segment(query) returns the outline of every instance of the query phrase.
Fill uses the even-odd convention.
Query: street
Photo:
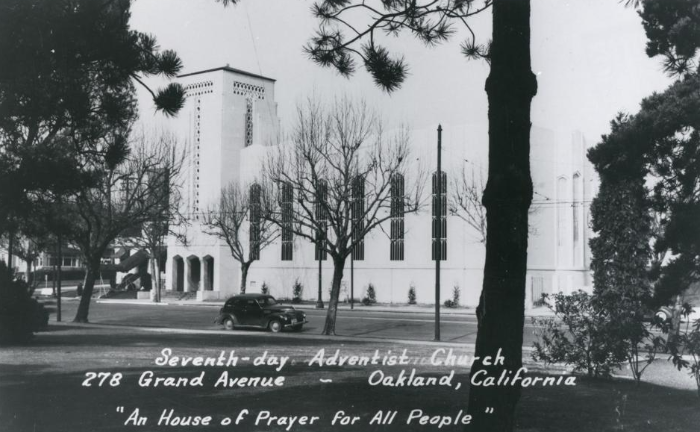
[[[97,301],[92,303],[90,309],[90,323],[105,324],[207,330],[218,330],[222,327],[213,323],[213,319],[218,315],[219,305],[205,303],[181,305],[158,305],[146,303],[130,304]],[[347,336],[369,338],[428,341],[434,340],[434,315],[426,313],[388,312],[367,311],[358,308],[354,310],[339,309],[338,313],[336,331],[337,336]],[[473,315],[443,315],[441,319],[441,341],[448,342],[471,344],[475,343],[477,330],[476,319]],[[327,310],[303,309],[309,322],[303,329],[304,334],[321,334]],[[77,300],[62,301],[62,321],[72,321],[77,306]],[[523,346],[529,347],[535,339],[532,326],[526,318]],[[52,310],[51,321],[55,320],[55,300],[50,300],[46,303]],[[245,332],[256,330],[235,330]]]
[[[51,322],[48,331],[38,333],[30,345],[0,349],[0,430],[16,432],[50,432],[147,430],[264,431],[421,431],[445,431],[460,431],[469,390],[469,367],[434,365],[430,360],[435,354],[441,360],[451,350],[456,357],[470,357],[470,347],[444,343],[408,343],[382,339],[368,342],[365,337],[317,337],[322,311],[311,312],[312,325],[303,334],[254,331],[225,331],[207,322],[216,308],[191,306],[145,306],[95,304],[91,314],[94,325]],[[690,382],[678,388],[670,386],[669,374],[688,380],[685,374],[665,369],[662,382],[637,385],[630,380],[599,381],[580,379],[576,385],[534,386],[524,388],[517,417],[517,430],[543,432],[616,431],[624,421],[624,431],[694,431],[700,416]],[[356,317],[364,323],[345,325],[341,333],[390,334],[370,331],[384,325],[395,328],[402,323],[397,317],[345,311],[340,322]],[[547,370],[526,360],[526,367],[533,376],[561,376],[561,370]],[[447,385],[411,386],[414,374],[419,379],[443,379]],[[412,361],[405,366],[383,364],[383,360],[405,354]],[[445,323],[446,334],[459,331],[460,326],[474,326],[467,320],[454,320],[456,324]],[[421,335],[429,335],[430,323],[410,322]],[[365,367],[352,361],[377,355],[379,362]],[[183,331],[169,330],[171,321],[194,329]],[[76,302],[69,302],[64,311],[68,322]],[[349,363],[342,365],[328,363],[336,355]],[[312,362],[321,353],[325,354],[324,365]],[[623,400],[626,406],[623,415],[615,409]],[[669,368],[668,362],[659,362],[660,367]]]

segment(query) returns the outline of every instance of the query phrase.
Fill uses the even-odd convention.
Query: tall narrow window
[[[284,261],[289,261],[293,260],[293,234],[292,230],[293,216],[293,189],[291,184],[285,182],[282,185],[281,196],[282,230],[281,228],[282,255],[281,259]]]
[[[580,199],[579,195],[581,187],[581,178],[579,173],[575,173],[573,177],[573,237],[574,245],[577,246],[579,239],[579,215]]]
[[[404,259],[404,180],[402,175],[397,173],[392,176],[391,181],[391,206],[390,215],[391,219],[390,242],[390,260],[395,261],[403,261]]]
[[[447,249],[446,245],[447,235],[447,180],[446,173],[443,171],[440,178],[440,192],[438,189],[438,181],[437,172],[433,173],[432,178],[432,260],[447,260]]]
[[[573,212],[573,261],[573,265],[576,266],[583,265],[583,253],[581,241],[582,233],[580,221],[583,215],[583,206],[582,202],[583,198],[582,193],[582,181],[580,173],[576,172],[573,177],[573,202],[572,206]]]
[[[260,238],[261,234],[260,230],[261,216],[261,193],[262,195],[261,187],[256,183],[251,185],[249,193],[250,207],[250,223],[249,238],[250,260],[260,260]]]
[[[325,244],[327,232],[327,216],[325,206],[327,202],[327,182],[323,180],[319,180],[317,184],[316,191],[315,215],[317,222],[315,254],[315,260],[327,260],[327,252],[325,248]]]
[[[246,99],[246,106],[245,129],[245,146],[247,147],[253,144],[253,130],[254,126],[253,117],[253,100],[251,96]]]
[[[565,244],[566,222],[567,216],[566,207],[567,195],[566,191],[567,185],[567,179],[561,176],[557,181],[557,203],[558,201],[557,210],[557,245],[560,247]]]
[[[353,223],[352,232],[352,240],[355,245],[352,252],[354,260],[364,260],[364,238],[363,233],[364,229],[365,197],[365,182],[364,177],[358,176],[353,179],[352,190],[352,215],[351,215]]]

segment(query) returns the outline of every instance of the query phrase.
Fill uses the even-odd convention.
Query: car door
[[[262,326],[263,311],[262,309],[255,299],[245,299],[245,312],[244,314],[245,318],[244,325],[255,326]]]
[[[231,309],[236,321],[236,324],[241,325],[246,325],[246,300],[244,299],[234,299]]]

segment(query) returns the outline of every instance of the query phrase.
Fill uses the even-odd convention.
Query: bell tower
[[[218,204],[222,189],[231,182],[245,181],[247,172],[254,163],[251,156],[261,152],[262,147],[275,144],[279,129],[273,79],[225,66],[181,75],[177,78],[187,92],[185,105],[174,121],[179,146],[185,151],[185,162],[182,172],[182,199],[181,210],[189,222],[186,244],[182,244],[172,235],[168,241],[168,285],[169,290],[196,292],[198,299],[222,298],[233,293],[234,286],[229,282],[236,279],[237,267],[224,241],[204,233],[201,224],[202,214]]]
[[[186,104],[179,116],[179,134],[187,153],[187,175],[184,190],[188,212],[195,215],[208,205],[218,200],[221,189],[232,181],[240,181],[242,150],[254,146],[265,146],[273,144],[279,130],[279,123],[274,95],[274,79],[225,66],[218,68],[181,75],[179,79],[186,91],[187,99]]]

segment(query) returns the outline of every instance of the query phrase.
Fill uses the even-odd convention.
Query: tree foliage
[[[700,7],[696,0],[642,0],[641,5],[643,10],[639,11],[648,40],[645,52],[651,57],[660,56],[664,57],[664,67],[667,73],[673,76],[682,76],[688,74],[697,73],[700,65],[697,60],[697,53],[700,46]]]
[[[144,135],[133,137],[133,142],[120,152],[108,153],[99,159],[93,158],[85,168],[96,180],[69,198],[66,209],[75,220],[67,236],[80,250],[86,262],[87,276],[79,307],[74,322],[87,322],[90,302],[95,280],[99,275],[101,260],[108,247],[120,236],[129,236],[134,230],[140,231],[143,227],[156,221],[170,221],[172,208],[177,207],[177,196],[182,183],[181,172],[184,155],[176,151],[175,141],[167,140],[149,141]]]
[[[12,270],[7,267],[5,263],[0,261],[0,345],[21,343],[25,343],[31,339],[34,333],[46,327],[48,323],[48,311],[31,296],[29,288],[24,281],[17,280]]]
[[[700,8],[695,1],[677,0],[668,1],[644,0],[636,3],[648,38],[647,53],[650,57],[663,56],[666,71],[679,79],[662,93],[656,93],[644,99],[639,112],[633,115],[619,114],[611,123],[611,131],[587,154],[601,178],[600,190],[591,207],[593,220],[592,227],[599,235],[590,242],[593,257],[591,265],[594,272],[594,304],[596,312],[615,327],[610,337],[616,337],[624,347],[634,377],[639,380],[644,370],[643,361],[648,365],[663,344],[660,337],[652,335],[642,319],[652,306],[668,304],[700,277],[700,232],[696,222],[700,214],[700,96],[697,90],[700,79],[695,65],[697,48],[700,44]]]
[[[45,0],[30,2],[19,0],[4,0],[0,6],[0,168],[3,187],[0,192],[0,230],[13,230],[12,223],[28,213],[37,196],[70,194],[79,189],[85,180],[81,167],[88,157],[100,157],[117,146],[105,146],[103,140],[107,132],[115,136],[119,130],[124,137],[136,115],[134,82],[142,83],[145,77],[156,75],[174,77],[183,65],[173,50],[159,50],[154,36],[132,30],[129,26],[130,0]],[[158,91],[149,90],[153,95],[156,109],[173,116],[184,104],[184,88],[174,83]],[[49,172],[53,175],[35,175],[40,172]]]
[[[408,75],[408,64],[402,56],[393,55],[379,40],[381,35],[396,36],[403,32],[408,32],[429,47],[447,41],[455,34],[457,25],[467,29],[470,35],[461,45],[463,54],[469,58],[484,58],[488,60],[490,55],[490,43],[479,44],[467,19],[491,7],[492,1],[454,0],[421,1],[409,0],[382,0],[378,5],[363,1],[339,0],[323,0],[315,3],[311,10],[320,23],[318,30],[305,47],[305,51],[314,62],[324,67],[332,67],[343,76],[349,77],[356,71],[358,59],[373,78],[376,85],[388,92],[398,89]]]
[[[591,205],[592,227],[598,236],[590,240],[592,255],[591,265],[596,297],[605,305],[610,305],[611,311],[619,309],[621,299],[633,303],[640,302],[640,306],[648,303],[651,291],[647,268],[651,256],[650,237],[650,216],[646,190],[642,184],[630,182],[621,182],[610,184],[605,180]],[[620,309],[627,313],[630,309]]]
[[[596,230],[606,229],[612,236],[616,230],[612,225],[620,217],[619,229],[634,230],[634,225],[648,220],[652,214],[656,214],[654,229],[646,229],[642,236],[652,242],[655,255],[668,258],[636,263],[644,268],[654,262],[649,275],[655,285],[656,304],[668,304],[672,297],[688,287],[700,274],[700,232],[695,221],[700,214],[700,96],[697,90],[700,80],[697,74],[691,74],[672,84],[667,90],[644,99],[639,112],[634,115],[619,115],[611,124],[611,133],[604,136],[600,144],[589,151],[589,157],[601,177],[601,191],[633,184],[650,184],[648,193],[638,192],[645,214],[638,220],[623,215],[625,208],[610,206],[608,215],[600,220]]]
[[[682,314],[685,318],[685,324],[679,333],[679,337],[673,340],[669,345],[669,350],[671,354],[671,359],[674,365],[680,370],[686,368],[695,381],[699,398],[700,396],[700,319],[691,320],[690,315],[694,310],[691,305],[685,303],[682,308]]]
[[[535,332],[536,340],[534,344],[533,359],[547,363],[563,363],[573,366],[573,372],[582,372],[591,377],[610,377],[613,369],[618,368],[625,358],[623,346],[608,333],[610,322],[604,317],[598,314],[591,296],[583,291],[578,291],[568,296],[561,293],[552,295],[553,304],[548,306],[555,312],[555,318],[533,318],[533,323],[538,327]],[[545,294],[545,299],[550,299],[549,295]]]

